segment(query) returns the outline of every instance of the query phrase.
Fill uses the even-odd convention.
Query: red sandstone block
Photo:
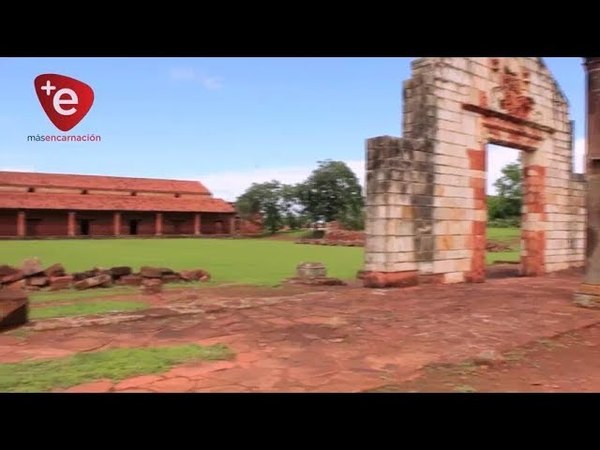
[[[485,187],[480,187],[482,188],[474,188],[473,191],[473,198],[476,200],[485,200],[486,198]]]
[[[44,274],[48,277],[60,277],[65,275],[65,269],[62,264],[58,263],[57,263],[50,266],[44,270]]]
[[[402,287],[414,286],[418,284],[418,271],[407,271],[405,272],[368,272],[364,274],[363,281],[363,286],[371,288],[379,288]]]
[[[486,231],[486,225],[487,225],[485,221],[473,221],[472,226],[473,224],[472,233],[474,235],[481,235],[481,236],[485,235]]]
[[[486,167],[485,160],[485,152],[479,149],[468,149],[467,151],[469,159],[469,168],[472,170],[480,170],[485,171]]]
[[[73,276],[67,275],[65,276],[58,276],[50,278],[50,286],[49,290],[52,291],[63,289],[66,289],[70,287],[73,281]]]

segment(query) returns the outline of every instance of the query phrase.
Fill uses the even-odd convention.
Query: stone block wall
[[[480,282],[485,280],[486,180],[486,145],[490,143],[521,149],[524,196],[522,232],[522,273],[531,276],[582,265],[584,261],[585,216],[584,199],[585,180],[572,173],[572,123],[569,118],[567,101],[541,59],[537,58],[422,58],[413,62],[411,79],[404,83],[403,138],[384,136],[367,140],[367,237],[365,263],[365,285],[395,285],[395,280],[427,275],[440,282]]]

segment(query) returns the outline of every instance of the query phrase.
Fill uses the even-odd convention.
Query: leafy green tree
[[[355,174],[344,162],[327,160],[318,162],[319,166],[312,173],[306,181],[297,186],[297,198],[305,214],[313,221],[322,220],[329,221],[336,220],[359,223],[363,213],[364,200],[362,194],[362,189]]]
[[[513,218],[521,216],[522,196],[522,171],[519,163],[515,162],[506,165],[502,170],[502,177],[495,181],[494,185],[497,191],[497,196],[488,196],[487,200],[488,212],[488,216],[490,220]]]
[[[285,203],[282,199],[284,187],[279,181],[273,180],[273,181],[262,183],[254,183],[236,200],[236,207],[241,217],[250,217],[256,214],[261,214],[264,219],[264,224],[267,230],[273,233],[277,232],[284,223]]]

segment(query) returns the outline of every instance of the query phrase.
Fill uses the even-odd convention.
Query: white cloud
[[[286,184],[294,184],[304,181],[316,167],[316,165],[311,166],[297,166],[274,168],[216,172],[197,177],[213,194],[216,197],[224,199],[228,201],[233,201],[240,195],[253,183],[259,183],[277,180]],[[355,172],[361,183],[364,187],[364,161],[360,160],[346,161],[346,164]]]
[[[220,88],[223,86],[221,78],[213,76],[208,76],[192,68],[174,68],[170,70],[170,79],[177,81],[185,81],[196,82],[202,85],[206,90],[215,90]]]

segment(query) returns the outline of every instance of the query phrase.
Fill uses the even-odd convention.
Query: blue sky
[[[199,179],[217,196],[232,200],[254,181],[279,180],[292,183],[303,180],[321,159],[345,160],[362,179],[364,168],[364,142],[366,138],[386,134],[399,136],[401,132],[402,82],[410,77],[410,58],[0,58],[0,70],[3,86],[0,96],[0,169],[127,176]],[[40,73],[56,73],[74,77],[91,85],[95,93],[95,102],[87,116],[69,134],[97,134],[103,136],[100,143],[57,143],[27,142],[26,135],[60,134],[44,114],[34,93],[33,80]],[[576,121],[577,159],[582,162],[584,130],[584,74],[581,58],[544,58],[570,101],[572,118]],[[506,162],[516,159],[517,151],[494,148],[489,151],[489,186]]]

